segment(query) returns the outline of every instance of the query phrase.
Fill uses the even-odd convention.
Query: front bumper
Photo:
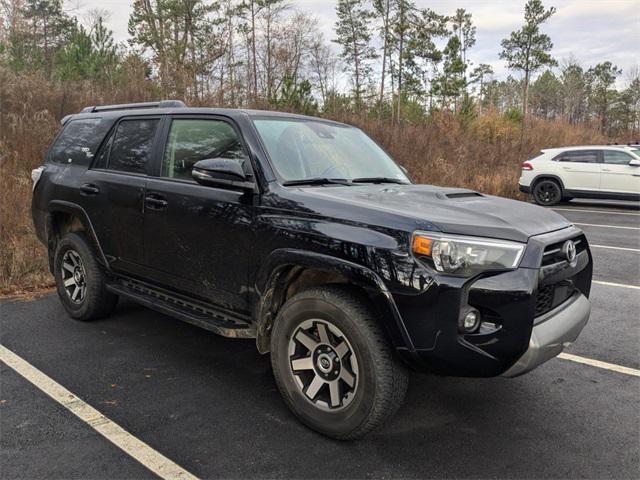
[[[590,313],[590,301],[578,291],[573,297],[555,309],[538,318],[533,328],[528,348],[513,366],[502,375],[506,377],[515,377],[528,372],[561,353],[564,348],[576,340],[578,336],[588,321]]]
[[[527,194],[530,194],[531,192],[531,187],[527,185],[519,184],[519,188],[520,192]]]
[[[503,375],[515,376],[530,370],[561,352],[563,343],[574,341],[588,319],[592,261],[586,238],[576,226],[530,238],[525,254],[518,269],[469,279],[439,276],[424,280],[424,291],[417,295],[393,295],[411,343],[398,347],[398,352],[413,369],[447,376],[492,377]],[[483,322],[477,332],[463,335],[458,329],[460,314],[468,306],[479,310]],[[568,238],[580,244],[575,261],[569,263],[563,255],[561,247]]]

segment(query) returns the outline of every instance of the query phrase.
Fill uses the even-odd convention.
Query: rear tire
[[[297,294],[286,302],[276,318],[271,338],[271,361],[276,383],[286,403],[296,416],[308,427],[332,438],[346,440],[360,437],[377,427],[397,411],[404,398],[408,382],[408,374],[388,343],[374,312],[365,299],[354,293],[336,286],[308,289]]]
[[[85,237],[80,233],[68,233],[58,243],[54,256],[54,273],[58,295],[67,312],[72,318],[83,321],[93,320],[109,315],[117,304],[118,296],[106,290],[106,279],[105,274],[96,260],[93,251]]]
[[[543,206],[552,206],[557,204],[563,200],[562,193],[562,189],[560,185],[556,180],[550,179],[543,179],[536,183],[533,190],[533,197],[536,203]]]

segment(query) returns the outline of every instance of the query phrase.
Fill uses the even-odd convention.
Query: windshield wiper
[[[352,179],[352,183],[387,183],[404,184],[409,183],[403,180],[391,177],[363,177],[359,178]]]
[[[284,181],[283,184],[285,186],[308,185],[340,184],[341,185],[350,185],[349,181],[345,179],[316,177],[317,178],[312,178]]]

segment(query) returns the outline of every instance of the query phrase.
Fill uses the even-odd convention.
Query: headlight
[[[426,232],[416,232],[413,237],[412,248],[414,254],[418,259],[426,261],[439,272],[459,276],[470,276],[486,271],[512,269],[517,268],[525,248],[525,244],[507,241],[465,236]]]

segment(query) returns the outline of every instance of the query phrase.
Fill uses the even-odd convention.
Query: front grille
[[[559,242],[554,243],[545,247],[542,260],[542,266],[544,266],[559,262],[566,261],[562,248],[565,242],[569,239],[566,239]],[[578,254],[587,248],[587,243],[584,235],[580,235],[570,239],[573,242],[576,248],[576,254]]]
[[[541,316],[560,305],[570,298],[576,290],[573,278],[569,278],[553,284],[541,286],[538,291],[536,299],[535,310],[535,317]]]
[[[552,285],[548,285],[541,287],[538,291],[535,308],[535,317],[539,316],[551,310],[553,302],[554,286]]]
[[[549,284],[542,283],[539,288],[537,294],[535,308],[535,317],[541,316],[560,305],[570,298],[576,290],[576,277],[579,273],[569,271],[569,263],[563,251],[563,246],[567,240],[571,240],[574,244],[576,248],[576,256],[587,249],[587,241],[583,234],[548,245],[544,249],[541,265],[542,269],[548,272],[561,272],[566,270],[570,277],[566,277]]]

